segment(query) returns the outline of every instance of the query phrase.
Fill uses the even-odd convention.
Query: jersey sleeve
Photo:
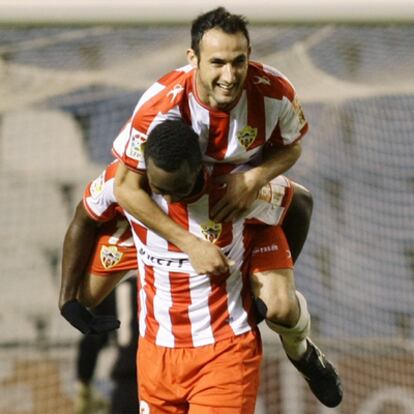
[[[112,151],[115,157],[121,161],[129,168],[138,172],[146,169],[144,154],[144,148],[148,135],[155,126],[166,120],[182,119],[182,106],[186,99],[186,90],[191,78],[191,66],[187,65],[172,72],[166,75],[152,85],[141,97],[135,109],[132,117],[118,135],[113,144]]]
[[[283,219],[290,204],[293,195],[293,191],[289,180],[284,176],[280,175],[272,180],[260,190],[257,198],[250,207],[246,213],[245,217],[249,223],[257,223],[257,222],[269,225],[282,225]]]
[[[113,219],[119,211],[119,207],[114,194],[114,183],[116,168],[120,161],[116,161],[108,166],[96,179],[92,181],[86,186],[83,197],[83,205],[91,218],[97,221],[107,221]]]
[[[288,97],[283,98],[279,118],[276,126],[269,140],[269,143],[274,146],[283,146],[290,145],[299,140],[307,132],[309,127],[299,100],[295,94],[291,101]]]
[[[271,146],[287,146],[292,144],[301,138],[308,131],[308,123],[296,92],[292,83],[288,80],[286,76],[276,69],[267,65],[263,65],[261,69],[263,74],[267,80],[267,85],[262,85],[262,90],[267,98],[274,102],[273,105],[269,105],[269,111],[266,115],[275,121],[275,125],[268,141]],[[256,75],[256,79],[261,77]]]

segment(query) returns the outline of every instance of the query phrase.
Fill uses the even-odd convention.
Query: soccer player
[[[258,386],[261,351],[260,336],[255,323],[249,274],[253,271],[264,271],[271,268],[275,271],[292,272],[292,262],[287,243],[280,226],[271,226],[246,224],[251,221],[278,224],[282,219],[291,196],[289,180],[279,177],[261,191],[260,195],[246,214],[249,220],[239,219],[226,223],[213,222],[209,217],[209,210],[221,197],[225,189],[210,178],[211,169],[203,169],[198,138],[191,127],[181,121],[166,121],[154,128],[149,136],[145,151],[148,164],[148,182],[153,199],[177,223],[199,237],[218,246],[223,257],[228,258],[231,267],[226,274],[216,275],[198,274],[191,265],[188,255],[127,214],[131,224],[138,253],[139,273],[139,318],[140,340],[138,351],[138,368],[140,409],[155,413],[210,413],[219,411],[229,413],[253,413]],[[89,210],[96,218],[109,212],[116,201],[113,194],[114,173],[107,168],[99,195],[85,198]],[[61,312],[66,311],[64,304]]]
[[[204,163],[212,168],[212,174],[224,190],[220,200],[210,209],[210,219],[216,223],[230,223],[242,216],[256,198],[261,188],[294,165],[301,153],[300,141],[308,126],[293,86],[278,70],[249,60],[251,47],[245,19],[220,7],[200,16],[193,22],[191,30],[191,47],[187,52],[189,64],[165,75],[145,92],[137,105],[130,121],[114,142],[113,152],[122,162],[116,173],[115,190],[117,201],[126,211],[168,242],[187,254],[194,270],[199,274],[226,274],[230,269],[229,262],[218,246],[192,234],[169,218],[149,195],[144,150],[147,136],[156,125],[167,119],[181,119],[190,125],[199,136]],[[296,295],[293,275],[270,271],[255,273],[252,279],[254,292],[257,296],[258,308],[271,329],[282,336],[282,343],[289,358],[305,377],[317,398],[324,404],[331,407],[339,404],[343,396],[339,378],[332,366],[318,348],[307,339],[306,328],[311,320],[305,321],[305,299]],[[293,248],[306,238],[307,225],[302,228],[299,224],[288,236]]]

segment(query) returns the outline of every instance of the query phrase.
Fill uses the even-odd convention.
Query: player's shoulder
[[[173,86],[177,84],[181,84],[183,86],[190,80],[195,69],[193,65],[188,64],[178,68],[162,76],[157,82],[167,88]]]
[[[281,99],[286,96],[291,101],[294,99],[295,93],[294,87],[287,77],[279,70],[269,65],[253,61],[249,61],[248,77],[247,80],[250,86],[256,89],[264,95],[272,98]]]
[[[186,93],[191,86],[194,67],[190,65],[187,65],[176,69],[166,74],[160,78],[145,91],[137,105],[137,111],[143,106],[158,106],[167,107],[177,105],[186,95]]]

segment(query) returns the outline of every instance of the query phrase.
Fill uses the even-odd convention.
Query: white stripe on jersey
[[[192,275],[189,280],[190,282],[190,287],[191,303],[189,306],[189,318],[191,322],[191,328],[193,340],[193,345],[196,347],[214,343],[215,341],[211,325],[211,318],[209,306],[209,296],[211,292],[211,287],[210,280],[204,275]]]
[[[91,196],[84,196],[84,200],[87,206],[90,210],[97,217],[102,217],[109,207],[115,203],[114,190],[114,178],[104,181],[105,170],[98,178],[91,183],[90,188]]]
[[[275,99],[274,98],[264,97],[265,113],[265,121],[266,129],[265,136],[266,142],[270,138],[279,120],[280,119],[273,114],[281,114],[284,103],[283,100]],[[285,99],[287,98],[282,98]]]
[[[154,279],[155,295],[153,304],[154,310],[154,316],[158,323],[159,327],[156,338],[156,344],[161,346],[170,347],[174,347],[175,341],[173,336],[171,319],[169,311],[173,304],[171,295],[170,280],[170,273],[162,269],[154,267]]]
[[[231,110],[230,115],[230,120],[228,136],[227,140],[228,144],[225,158],[227,163],[229,162],[231,155],[238,152],[242,147],[238,140],[236,137],[237,132],[243,128],[247,123],[247,95],[244,89],[243,92],[236,106]]]
[[[158,113],[154,118],[148,128],[147,135],[149,135],[153,128],[159,124],[167,120],[181,120],[181,114],[180,110],[178,106],[174,106],[174,107],[169,110],[169,111],[165,113],[159,112]]]
[[[194,131],[198,134],[199,138],[200,146],[202,154],[205,154],[209,140],[209,132],[210,116],[210,112],[200,104],[192,93],[188,93],[188,103],[190,111],[191,117],[191,125]]]
[[[145,279],[145,270],[144,263],[138,259],[138,268],[139,272],[138,275],[140,283],[139,284],[138,300],[139,316],[138,314],[139,320],[139,331],[141,336],[145,336],[146,326],[146,319],[147,313],[146,302],[147,296],[146,298],[145,288],[146,284]]]
[[[297,112],[294,108],[293,104],[285,96],[282,101],[285,108],[282,110],[284,115],[280,117],[280,128],[283,132],[282,136],[284,144],[288,145],[293,142],[300,137],[301,134],[300,131],[303,126],[300,117],[298,117]]]
[[[183,72],[187,73],[193,70],[194,68],[195,67],[191,64],[187,64],[179,68],[175,69],[175,71],[179,72]]]
[[[189,232],[193,234],[202,239],[204,238],[200,224],[208,223],[209,219],[209,199],[207,195],[203,195],[196,203],[190,204],[188,205],[189,225]]]
[[[248,331],[251,329],[247,322],[248,316],[246,312],[243,307],[242,295],[241,294],[243,286],[243,282],[241,272],[237,270],[226,280],[227,290],[229,293],[228,297],[228,301],[229,323],[233,331],[237,336]]]
[[[165,89],[165,86],[157,82],[155,82],[151,87],[146,90],[139,100],[133,112],[133,116],[140,109],[142,105],[160,92],[164,89]]]
[[[113,146],[112,151],[117,158],[121,158],[124,153],[128,143],[131,132],[131,122],[129,121],[119,133],[115,139],[113,143]]]

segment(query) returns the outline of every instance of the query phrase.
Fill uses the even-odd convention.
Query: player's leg
[[[280,334],[286,352],[291,359],[298,359],[305,353],[307,345],[306,338],[310,332],[310,317],[306,305],[306,300],[300,293],[295,290],[294,278],[292,269],[287,268],[285,269],[274,269],[267,271],[253,273],[251,278],[253,294],[257,300],[257,305],[270,328]],[[282,334],[280,329],[274,329],[272,324],[282,327],[288,328],[286,336]]]
[[[286,338],[281,334],[283,344],[289,357],[293,359],[298,359],[305,353],[307,345],[306,340],[310,330],[310,318],[304,297],[296,291],[293,268],[293,263],[284,233],[280,226],[250,225],[246,227],[252,238],[252,249],[250,266],[252,291],[256,301],[257,310],[261,319],[266,319],[272,330],[281,333],[274,329],[272,325],[288,327]]]
[[[161,347],[140,336],[137,355],[137,366],[139,405],[140,413],[163,414],[187,414],[190,406],[186,400],[186,393],[183,385],[181,382],[181,375],[185,368],[181,355],[182,348],[171,348]]]
[[[202,347],[193,351],[197,354],[194,358],[193,369],[189,371],[187,380],[194,384],[188,398],[190,403],[189,414],[254,414],[259,384],[260,365],[262,357],[262,346],[259,332],[248,332],[248,333],[222,340],[211,346]]]
[[[301,185],[290,180],[290,182],[293,192],[292,199],[289,205],[284,219],[282,225],[291,253],[294,264],[301,252],[307,237],[311,219],[313,207],[313,199],[310,191]]]
[[[270,328],[281,337],[283,346],[289,358],[297,369],[304,375],[316,397],[324,404],[330,407],[338,405],[342,399],[342,390],[339,378],[333,366],[313,343],[309,340],[310,328],[310,318],[305,297],[301,293],[296,291],[294,280],[293,265],[286,239],[281,227],[263,226],[259,231],[256,225],[253,242],[254,247],[251,258],[252,290],[256,300],[257,309]],[[273,242],[276,248],[270,249],[268,244]]]

